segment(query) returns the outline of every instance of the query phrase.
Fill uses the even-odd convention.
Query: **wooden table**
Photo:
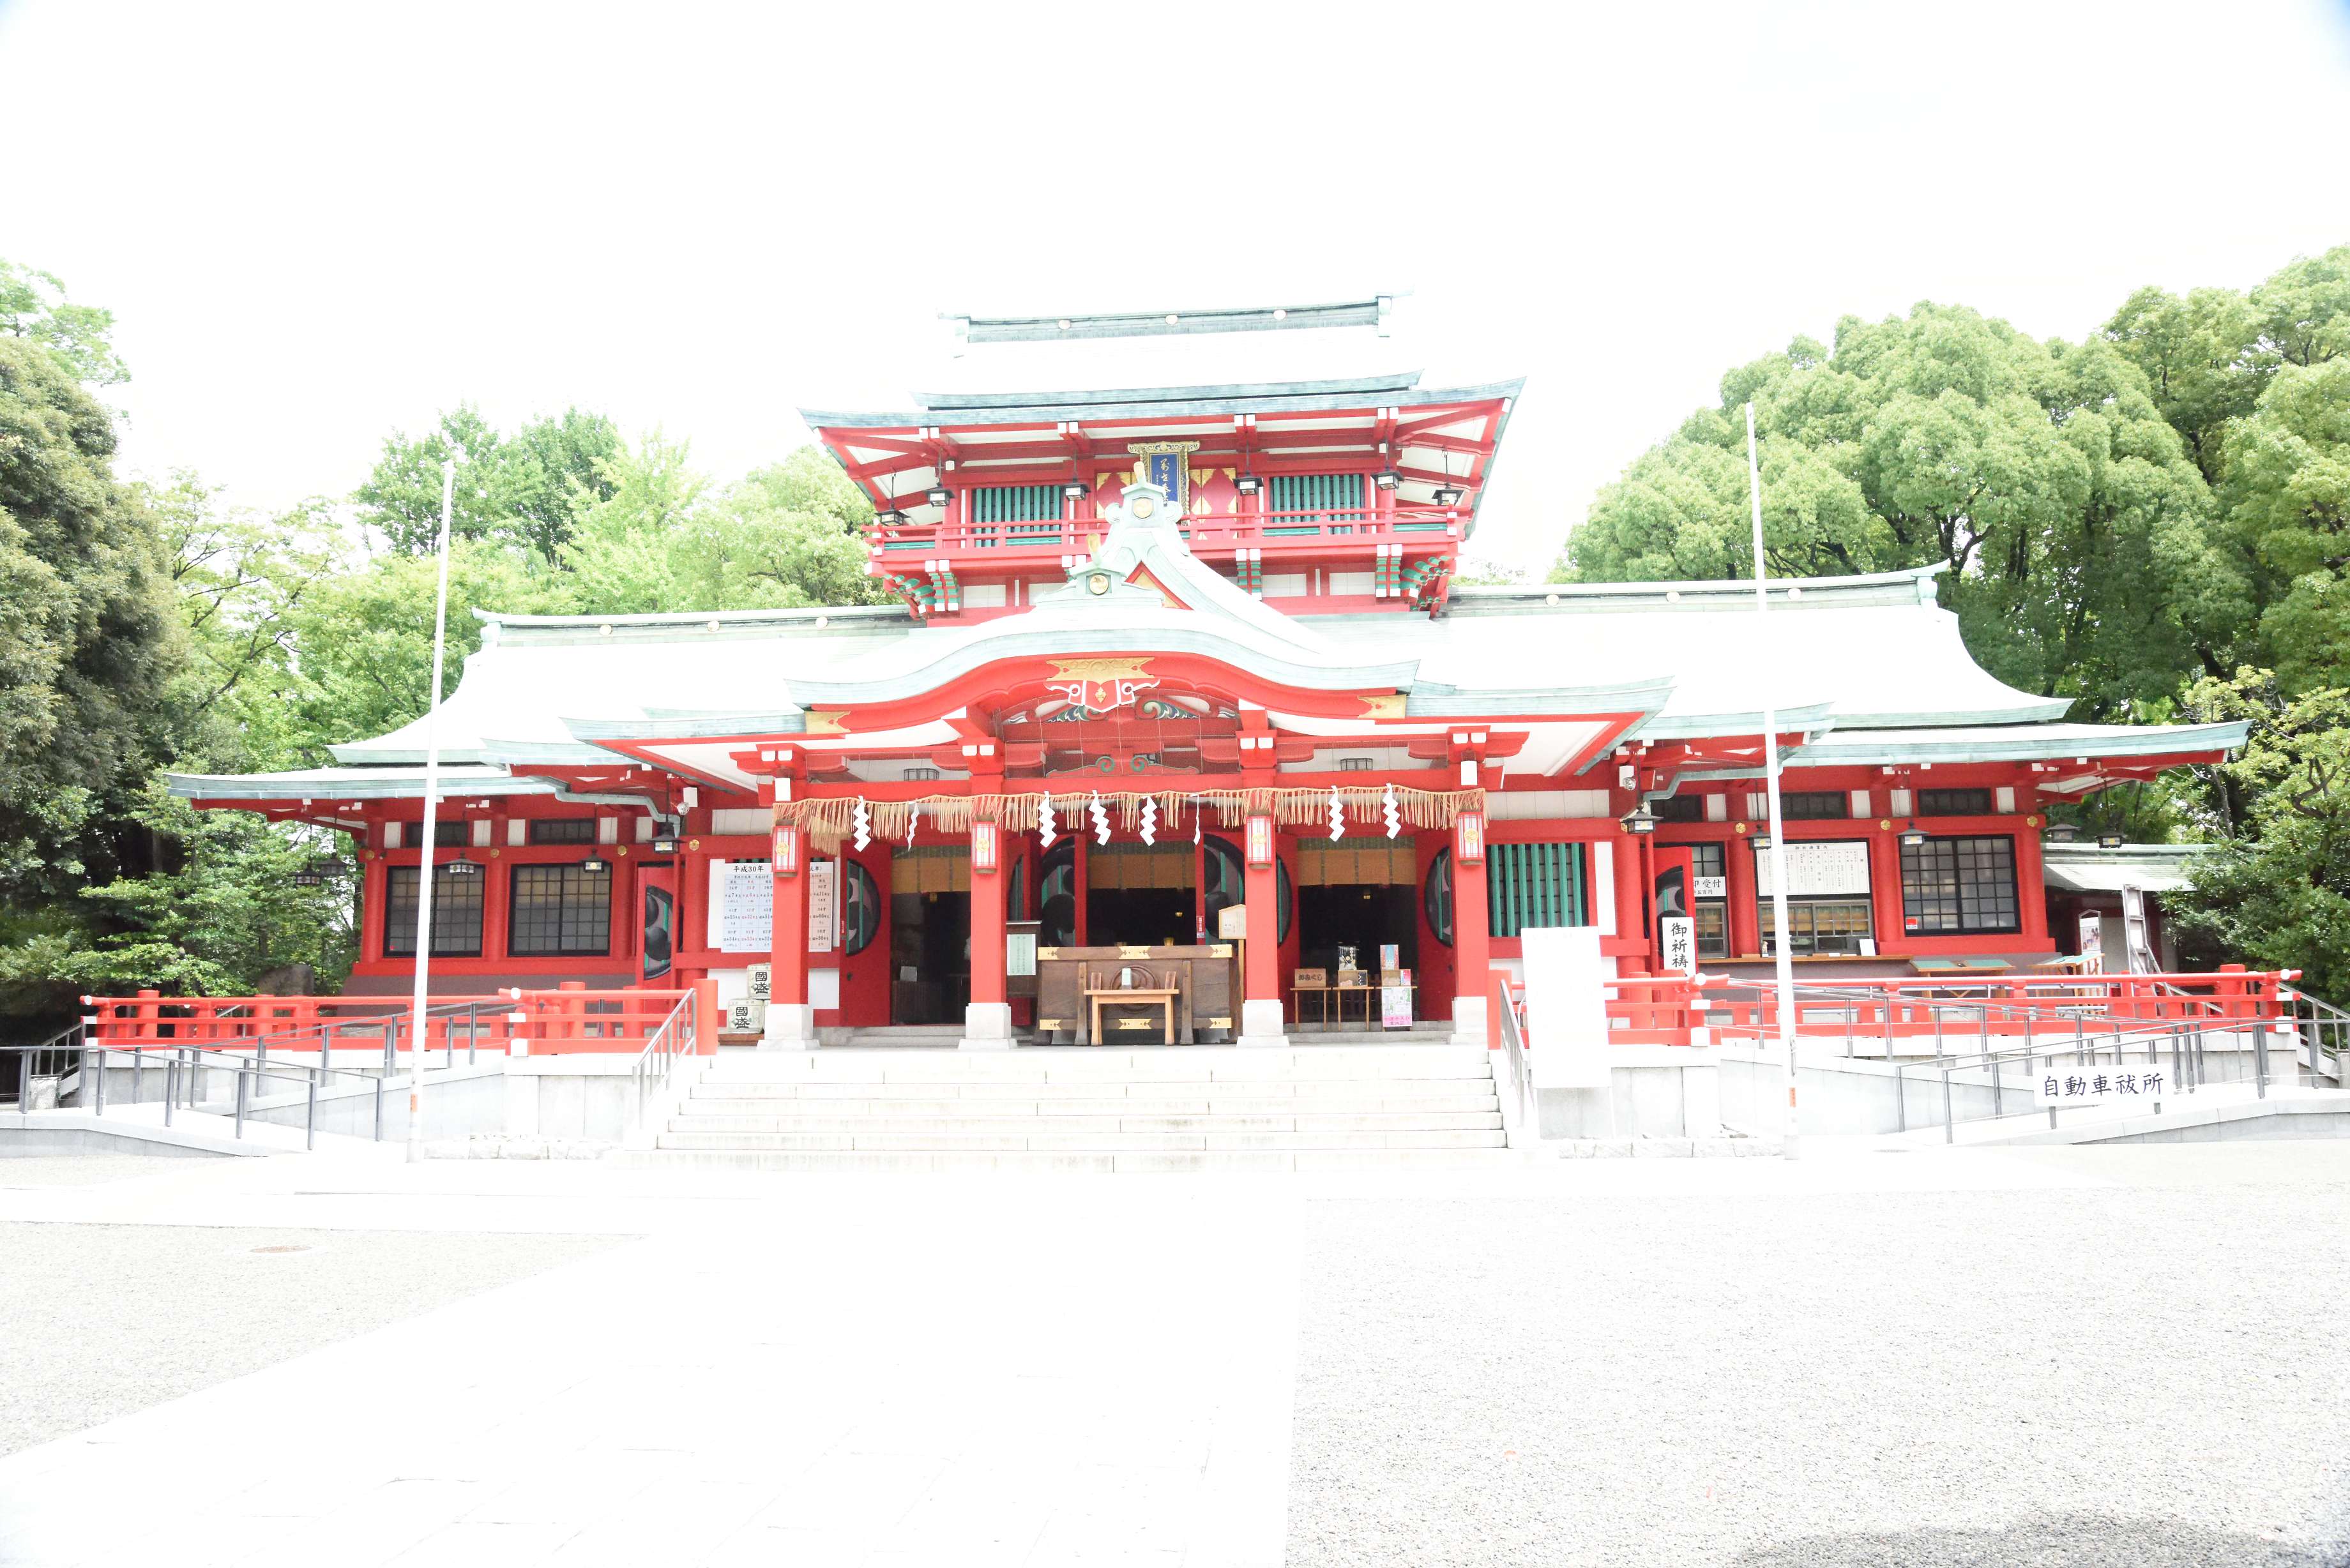
[[[1089,1005],[1089,1030],[1080,1044],[1103,1044],[1101,1012],[1105,1004],[1115,1006],[1123,1003],[1146,1003],[1161,1008],[1164,1023],[1162,1044],[1172,1045],[1176,1043],[1175,1007],[1180,990],[1174,988],[1104,988],[1087,990],[1086,993]]]

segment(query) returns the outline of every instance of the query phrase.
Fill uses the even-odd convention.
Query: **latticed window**
[[[1497,938],[1515,938],[1526,928],[1590,925],[1585,846],[1579,842],[1488,844],[1487,869],[1490,934]]]
[[[1867,899],[1789,898],[1790,954],[1859,954],[1862,950],[1861,942],[1873,935],[1872,909]],[[1775,910],[1773,901],[1764,898],[1759,905],[1760,929],[1764,951],[1774,952]]]
[[[477,874],[451,875],[442,868],[434,875],[432,949],[434,957],[480,957],[482,944],[484,877]],[[417,867],[393,867],[387,869],[383,952],[388,956],[414,956],[421,874]]]
[[[1676,823],[1698,823],[1705,820],[1705,796],[1691,794],[1650,799],[1646,802],[1651,814],[1660,822]]]
[[[610,871],[573,865],[517,866],[513,870],[509,950],[515,956],[599,956],[609,952]]]
[[[597,836],[597,822],[591,817],[575,818],[533,818],[528,825],[528,842],[533,845],[571,845],[594,843]]]
[[[976,486],[968,493],[972,527],[988,532],[972,541],[983,547],[1002,542],[1018,542],[1025,536],[1057,537],[1061,530],[1062,488],[1056,484]]]
[[[1277,474],[1267,477],[1268,509],[1274,513],[1319,514],[1315,518],[1285,518],[1266,529],[1267,534],[1279,534],[1292,524],[1300,532],[1313,532],[1321,522],[1361,522],[1364,518],[1364,476],[1359,473],[1326,473],[1319,474]]]
[[[1730,940],[1727,928],[1726,848],[1720,841],[1689,846],[1692,856],[1691,909],[1696,929],[1700,958],[1721,959],[1730,957]],[[1723,889],[1710,895],[1700,890],[1709,887]]]
[[[1958,934],[2015,932],[2021,929],[2012,837],[2002,836],[1937,838],[1902,847],[1902,877],[1906,928],[1912,932]]]
[[[1920,790],[1918,796],[1918,815],[1939,816],[1991,815],[1994,810],[1992,792],[1987,788],[1943,788]]]
[[[1814,792],[1783,792],[1781,799],[1782,817],[1786,820],[1837,820],[1849,818],[1850,804],[1848,796],[1841,791],[1818,791]]]

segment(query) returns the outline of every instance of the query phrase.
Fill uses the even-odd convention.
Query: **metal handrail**
[[[689,992],[671,1011],[631,1065],[632,1108],[627,1131],[635,1132],[642,1127],[649,1106],[656,1096],[666,1094],[680,1061],[697,1054],[698,1030],[694,994]]]
[[[360,1070],[328,1066],[274,1069],[250,1056],[191,1045],[158,1047],[117,1046],[85,1039],[78,1046],[81,1104],[94,1116],[104,1117],[107,1103],[105,1067],[108,1056],[128,1056],[132,1065],[131,1104],[144,1104],[144,1075],[152,1067],[162,1088],[163,1126],[173,1127],[175,1110],[183,1103],[191,1111],[199,1109],[202,1069],[235,1074],[231,1112],[236,1138],[242,1139],[251,1106],[253,1084],[266,1080],[304,1084],[307,1091],[305,1147],[314,1150],[318,1091],[329,1075],[358,1076],[374,1085],[373,1138],[383,1139],[383,1078]],[[205,1054],[224,1057],[220,1064],[203,1062]]]
[[[1522,1131],[1531,1140],[1539,1137],[1538,1105],[1521,1019],[1513,991],[1505,978],[1497,984],[1503,1057],[1510,1080],[1507,1092],[1514,1101],[1512,1132]]]
[[[2281,987],[2281,993],[2289,1005],[2288,1018],[2297,1040],[2307,1046],[2313,1077],[2322,1075],[2322,1056],[2330,1051],[2334,1059],[2337,1084],[2350,1089],[2350,1012],[2295,987]],[[2300,1009],[2305,1003],[2309,1011],[2305,1021]]]

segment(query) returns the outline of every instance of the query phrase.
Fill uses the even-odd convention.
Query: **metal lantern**
[[[1485,818],[1482,811],[1463,811],[1457,815],[1455,823],[1455,852],[1458,864],[1471,866],[1482,865],[1485,859]]]
[[[776,877],[794,877],[799,874],[801,860],[801,830],[795,824],[778,824],[772,830],[771,867]]]
[[[972,867],[975,873],[993,874],[998,870],[1000,860],[1000,826],[993,821],[977,821],[972,824],[971,846]]]
[[[1269,867],[1274,864],[1274,821],[1270,815],[1253,813],[1246,818],[1245,850],[1247,864],[1253,868]]]

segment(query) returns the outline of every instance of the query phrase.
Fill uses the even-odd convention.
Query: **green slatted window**
[[[1054,484],[974,487],[970,493],[972,519],[974,526],[1039,524],[1043,527],[1008,527],[1005,536],[1015,543],[1025,534],[1058,535],[1062,514],[1061,486]]]
[[[1526,928],[1591,925],[1587,888],[1587,847],[1580,842],[1488,844],[1487,868],[1490,933],[1494,938],[1515,938]]]
[[[1320,514],[1320,521],[1355,523],[1364,520],[1365,477],[1359,473],[1326,473],[1318,474],[1276,474],[1268,477],[1268,509],[1275,513],[1308,513]],[[1264,530],[1270,535],[1294,531],[1313,533],[1320,524],[1299,519],[1287,519]]]

